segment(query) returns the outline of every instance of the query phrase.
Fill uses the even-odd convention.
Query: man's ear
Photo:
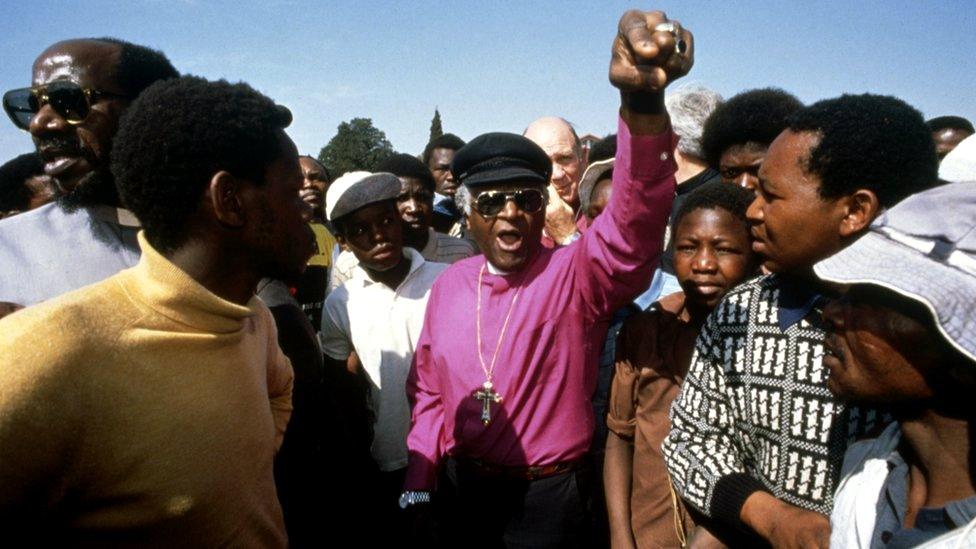
[[[840,226],[840,236],[845,238],[856,235],[867,229],[880,211],[880,205],[877,197],[874,192],[866,189],[859,189],[845,199],[845,211]]]
[[[234,228],[238,228],[244,225],[245,217],[241,193],[243,181],[226,171],[218,171],[211,179],[207,196],[213,209],[215,218],[222,224]]]

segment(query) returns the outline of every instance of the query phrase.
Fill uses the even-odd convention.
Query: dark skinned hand
[[[688,73],[694,62],[694,41],[691,32],[681,27],[679,22],[671,20],[661,11],[644,12],[631,10],[623,14],[618,25],[618,32],[612,47],[612,56],[609,74],[611,83],[624,93],[644,92],[661,93],[667,85]],[[654,30],[657,26],[669,22],[673,25],[684,44],[683,51],[679,54],[675,35],[668,31]]]
[[[830,530],[829,519],[821,514],[799,508],[794,506],[786,505],[773,521],[772,526],[767,538],[774,548],[801,549],[808,549],[812,548],[825,549],[829,548]]]
[[[781,501],[766,492],[758,491],[749,496],[743,505],[740,515],[743,521],[769,542],[775,549],[825,549],[829,548],[830,528],[829,519],[821,514],[800,508]]]

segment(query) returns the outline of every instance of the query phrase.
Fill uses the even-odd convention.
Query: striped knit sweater
[[[879,414],[845,406],[836,400],[825,384],[829,370],[822,364],[824,332],[818,314],[812,311],[784,331],[778,323],[782,300],[797,302],[796,287],[779,274],[755,279],[732,290],[710,316],[697,342],[695,354],[680,395],[671,409],[672,429],[663,447],[670,475],[682,498],[705,514],[741,528],[739,514],[747,496],[763,489],[786,503],[828,515],[846,446],[880,422]]]

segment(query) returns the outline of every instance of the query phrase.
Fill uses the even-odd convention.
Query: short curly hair
[[[793,95],[781,89],[773,88],[764,88],[742,92],[716,107],[705,123],[701,140],[701,148],[707,163],[717,169],[722,155],[730,146],[754,143],[766,147],[786,128],[788,117],[803,108],[803,104]]]
[[[926,122],[931,132],[935,132],[947,129],[962,130],[971,133],[976,133],[976,129],[970,121],[965,118],[958,116],[949,115],[947,116],[942,116],[930,119]]]
[[[0,213],[13,210],[23,211],[28,208],[31,197],[31,193],[26,184],[27,179],[44,174],[43,163],[39,156],[35,153],[25,153],[14,158],[0,166]]]
[[[176,78],[181,76],[165,55],[160,51],[115,38],[107,37],[90,39],[120,46],[121,53],[115,77],[121,87],[128,91],[132,96],[136,96],[155,82],[161,80]]]
[[[160,251],[172,252],[183,244],[187,235],[187,225],[214,174],[222,170],[257,184],[263,184],[266,167],[280,157],[282,151],[281,132],[291,123],[291,113],[244,83],[231,84],[223,80],[212,82],[196,76],[159,81],[144,91],[123,115],[111,155],[111,167],[122,201],[139,219],[150,243]]]
[[[708,118],[722,102],[722,96],[713,90],[700,86],[689,86],[679,88],[666,97],[666,106],[674,132],[680,138],[676,149],[684,155],[700,159],[704,157],[701,144],[704,125]]]
[[[788,127],[793,132],[810,132],[819,135],[819,142],[811,148],[808,158],[802,160],[804,169],[821,180],[820,195],[826,199],[850,194],[859,189],[867,189],[874,192],[882,206],[889,208],[907,196],[938,185],[938,160],[930,131],[919,111],[896,97],[870,94],[847,95],[817,102],[791,116]]]
[[[756,196],[754,192],[738,185],[732,185],[718,181],[714,181],[703,185],[689,193],[677,211],[672,224],[672,235],[685,216],[698,209],[722,209],[728,212],[741,222],[746,231],[749,232],[749,223],[745,213]]]
[[[434,149],[443,148],[456,151],[465,146],[466,143],[459,137],[451,133],[447,133],[440,136],[429,142],[426,146],[422,154],[422,160],[424,165],[429,166],[430,155]]]
[[[428,168],[419,160],[415,157],[411,155],[403,153],[395,153],[377,166],[377,172],[386,172],[391,173],[399,177],[409,177],[418,179],[424,186],[424,187],[432,192],[435,190],[435,182],[432,174]]]

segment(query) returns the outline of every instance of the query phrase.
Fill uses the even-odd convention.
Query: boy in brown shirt
[[[755,274],[756,264],[745,214],[754,193],[734,185],[711,182],[690,193],[674,220],[673,239],[675,272],[683,291],[663,297],[649,309],[628,319],[618,337],[615,377],[612,383],[607,421],[610,432],[607,442],[604,478],[613,548],[686,547],[693,524],[671,487],[660,447],[670,428],[669,411],[691,362],[695,341],[705,320],[728,290]],[[699,536],[711,537],[704,530]],[[695,544],[706,540],[698,537]]]

